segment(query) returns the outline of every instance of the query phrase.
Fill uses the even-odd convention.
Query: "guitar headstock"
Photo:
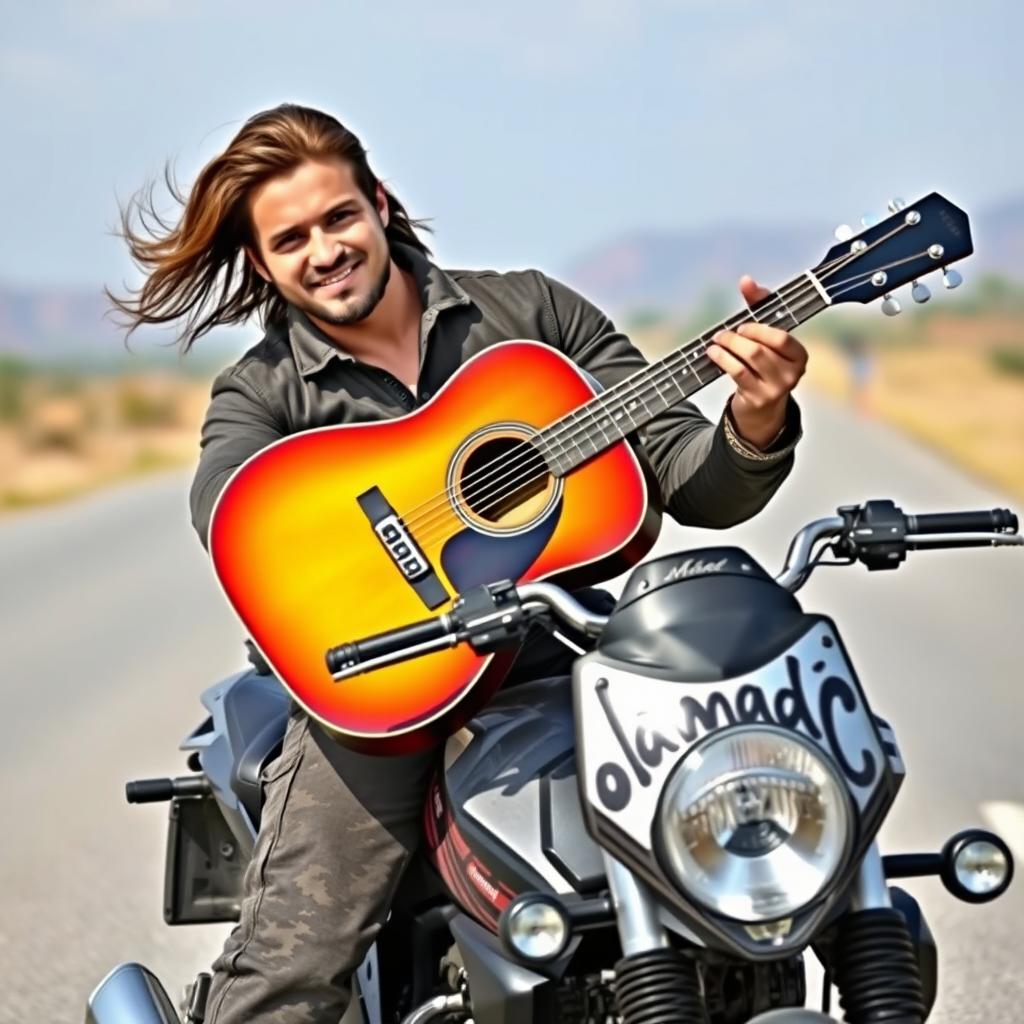
[[[836,232],[843,239],[828,251],[823,259],[812,271],[834,304],[853,301],[865,303],[884,297],[883,311],[891,315],[899,311],[899,304],[889,293],[904,284],[914,282],[913,298],[919,302],[928,300],[929,291],[918,279],[973,253],[969,222],[966,214],[938,193],[931,193],[910,205],[895,200],[890,203],[891,216],[855,235]],[[956,287],[961,279],[955,270],[944,273],[946,287]]]

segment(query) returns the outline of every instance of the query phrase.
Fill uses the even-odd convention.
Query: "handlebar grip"
[[[166,802],[177,797],[193,797],[204,796],[210,792],[210,784],[205,776],[199,774],[172,779],[168,778],[137,780],[126,783],[125,792],[127,802],[137,804],[155,802]]]
[[[127,782],[125,792],[127,803],[133,803],[165,802],[171,800],[174,795],[173,781],[167,777],[163,779],[150,779]]]
[[[1017,533],[1018,529],[1018,518],[1010,509],[998,509],[963,512],[953,512],[906,516],[908,533],[921,535],[946,533],[999,532]]]
[[[325,655],[327,667],[332,675],[367,662],[373,661],[429,643],[443,640],[451,635],[452,629],[449,616],[442,615],[331,648]]]

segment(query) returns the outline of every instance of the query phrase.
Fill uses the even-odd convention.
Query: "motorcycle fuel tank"
[[[521,891],[550,891],[564,896],[595,891],[603,886],[604,870],[601,851],[587,833],[579,798],[570,681],[564,677],[522,684],[501,692],[469,725],[447,741],[444,769],[431,785],[426,810],[426,833],[431,856],[454,898],[477,920],[494,930],[500,911]]]

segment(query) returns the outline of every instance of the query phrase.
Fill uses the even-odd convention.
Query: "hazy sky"
[[[0,175],[4,224],[0,282],[94,285],[132,275],[121,242],[104,235],[116,218],[116,195],[125,198],[172,157],[185,183],[256,111],[288,99],[326,108],[361,134],[376,172],[389,181],[414,215],[434,218],[437,256],[450,266],[539,266],[556,273],[587,247],[627,229],[682,227],[729,220],[834,224],[883,207],[893,193],[911,199],[936,187],[968,210],[1020,193],[1024,146],[1019,114],[1024,72],[1018,49],[1024,30],[1024,4],[1010,0],[918,0],[856,4],[816,0],[765,3],[752,0],[434,0],[430,2],[280,2],[219,0],[0,0]]]

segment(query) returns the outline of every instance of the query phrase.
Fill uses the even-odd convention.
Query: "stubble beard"
[[[334,326],[345,326],[361,321],[371,314],[383,297],[390,278],[391,260],[388,258],[377,280],[363,297],[352,299],[352,303],[343,313],[337,313],[312,301],[299,305],[304,312]]]

